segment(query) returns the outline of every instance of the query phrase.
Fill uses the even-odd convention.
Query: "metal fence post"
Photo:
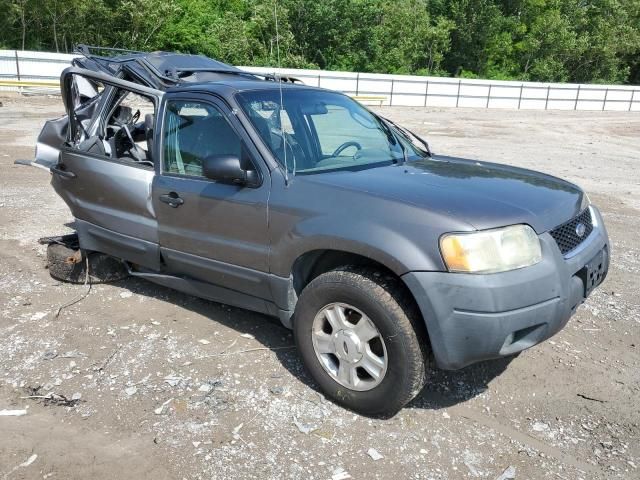
[[[461,86],[461,80],[460,78],[458,85],[457,95],[456,100],[456,107],[458,107],[459,103],[460,92]]]
[[[428,106],[427,105],[428,95],[429,86],[429,82],[427,79],[426,84],[425,92],[424,107]]]
[[[489,108],[489,104],[491,96],[492,85],[490,84],[489,83],[488,96],[487,94],[486,108]]]
[[[634,102],[634,98],[636,91],[634,90],[633,89],[629,105],[629,110],[627,111],[631,111]]]
[[[390,99],[389,106],[392,106],[393,95],[394,89],[394,79],[392,78],[391,82],[391,86]]]
[[[518,109],[520,109],[521,105],[523,90],[524,85],[522,84],[521,84],[519,96],[518,105]]]
[[[17,75],[17,80],[21,82],[21,78],[19,62],[18,51],[16,50],[14,50],[15,58],[16,69]]]
[[[605,110],[608,94],[609,89],[608,87],[605,91],[604,102],[603,100],[602,111],[604,111]]]
[[[356,96],[358,96],[359,92],[359,80],[360,72],[357,73],[356,82]]]
[[[320,87],[321,81],[321,76],[322,75],[318,74],[318,85],[316,86]]]
[[[581,86],[579,83],[578,87],[575,102],[574,106],[574,110],[577,110],[578,100],[579,102],[579,97]]]
[[[545,110],[547,110],[548,106],[549,97],[550,91],[550,85],[548,85],[547,90],[547,92],[545,104]]]

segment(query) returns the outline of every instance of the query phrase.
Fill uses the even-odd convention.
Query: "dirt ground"
[[[571,479],[640,478],[640,274],[640,115],[627,113],[382,108],[385,114],[428,138],[437,153],[489,160],[537,169],[572,180],[584,187],[602,211],[612,240],[612,264],[609,276],[559,335],[515,358],[483,363],[455,372],[434,371],[429,385],[410,405],[390,420],[373,420],[351,413],[325,400],[303,370],[288,331],[265,316],[195,298],[133,278],[113,284],[94,286],[87,297],[54,316],[58,307],[84,293],[87,287],[53,281],[45,268],[45,250],[36,239],[69,231],[70,212],[50,187],[47,171],[13,164],[15,160],[32,158],[35,139],[43,121],[61,114],[59,98],[22,98],[3,94],[0,110],[0,410],[27,409],[25,416],[0,416],[0,479],[250,479],[402,479],[455,479],[464,478]],[[28,397],[53,393],[66,396],[71,407]],[[375,461],[367,453],[372,447],[384,457]]]

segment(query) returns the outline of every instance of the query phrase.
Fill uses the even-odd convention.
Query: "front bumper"
[[[541,342],[560,331],[585,298],[586,266],[600,251],[605,250],[603,270],[606,276],[609,262],[609,240],[600,212],[592,206],[594,230],[578,248],[563,257],[555,241],[548,232],[541,235],[542,259],[537,265],[508,272],[484,275],[441,272],[409,272],[402,277],[417,301],[426,324],[436,362],[442,369],[458,369],[475,362],[514,354]]]

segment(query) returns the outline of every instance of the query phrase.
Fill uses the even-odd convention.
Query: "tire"
[[[370,268],[344,267],[319,275],[302,291],[296,307],[293,326],[296,344],[306,368],[328,397],[349,409],[368,416],[389,417],[394,415],[419,393],[425,384],[430,349],[424,325],[415,302],[399,279]],[[380,337],[372,340],[363,347],[360,339],[343,341],[345,330],[335,329],[329,319],[337,309],[343,311],[343,318],[355,318],[358,325],[367,316],[377,330]],[[357,366],[362,361],[361,352],[373,351],[375,347],[380,358],[386,358],[384,373],[375,377]],[[349,359],[344,365],[355,369],[357,375],[347,375],[341,378],[344,383],[340,383],[339,372],[345,358]],[[323,345],[328,334],[337,353],[317,353],[324,348],[314,346]],[[358,385],[344,386],[348,383]],[[327,323],[331,324],[328,332]]]
[[[64,245],[56,243],[52,243],[47,246],[47,265],[51,276],[55,279],[69,283],[80,284],[85,283],[86,277],[87,258],[88,256],[89,274],[88,283],[95,284],[118,281],[128,277],[128,271],[121,261],[108,255],[96,252],[87,252],[83,250],[75,250]]]

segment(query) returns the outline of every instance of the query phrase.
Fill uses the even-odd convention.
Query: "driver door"
[[[271,299],[268,269],[269,244],[267,210],[270,185],[270,175],[254,146],[235,116],[225,104],[211,94],[167,94],[163,102],[160,172],[153,181],[153,204],[158,216],[160,248],[163,260],[170,273],[195,279],[267,300]],[[245,168],[257,171],[261,181],[259,185],[252,187],[216,182],[203,175],[203,160],[211,155],[234,155],[240,158]]]

